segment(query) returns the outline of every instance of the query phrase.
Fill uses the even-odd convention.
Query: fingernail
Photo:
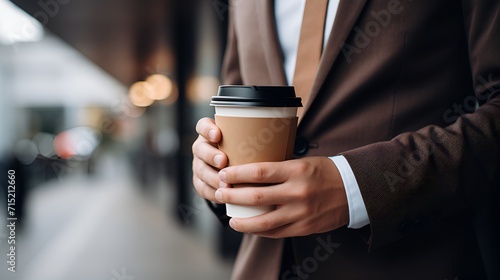
[[[213,141],[215,141],[217,131],[216,133],[216,130],[210,130],[208,135],[210,140]]]
[[[222,155],[218,154],[219,155],[215,155],[213,160],[215,165],[218,167],[220,167],[222,164],[222,159],[223,159]]]
[[[223,202],[222,199],[222,191],[218,190],[215,192],[215,197],[218,201]]]
[[[232,219],[230,219],[229,224],[230,227],[233,228],[236,226],[236,222]]]
[[[227,181],[226,180],[226,177],[227,175],[225,171],[220,171],[219,174],[219,179],[223,182]]]

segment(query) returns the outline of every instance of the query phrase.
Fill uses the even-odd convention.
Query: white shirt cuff
[[[344,184],[348,204],[349,212],[349,223],[348,228],[357,229],[369,224],[369,219],[364,201],[361,195],[360,189],[353,172],[349,164],[344,156],[340,155],[339,156],[329,157],[334,163],[339,171]]]

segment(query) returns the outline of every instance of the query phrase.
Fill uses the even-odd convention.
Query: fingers
[[[270,184],[277,183],[281,183],[285,181],[290,177],[290,173],[294,172],[293,165],[290,160],[285,162],[277,162],[255,163],[236,166],[229,167],[220,171],[219,178],[224,182],[229,184],[250,183],[266,183]]]
[[[221,139],[221,134],[220,130],[216,125],[212,119],[208,118],[204,118],[199,120],[196,126],[196,130],[199,135],[196,141],[193,143],[192,150],[194,157],[200,159],[206,163],[214,167],[219,169],[227,166],[228,161],[227,156],[218,149],[217,149],[216,145]]]
[[[226,155],[217,148],[212,145],[214,144],[209,143],[205,138],[200,135],[197,140],[193,143],[192,147],[193,157],[201,160],[209,165],[214,167],[218,169],[224,168],[228,164],[228,160]]]
[[[228,162],[227,156],[216,147],[217,142],[221,140],[221,135],[220,131],[212,119],[204,118],[197,123],[196,130],[199,134],[198,139],[192,144],[193,160],[192,166],[193,172],[193,183],[196,190],[201,197],[216,202],[215,195],[215,191],[220,185],[227,186],[226,184],[221,184],[218,175],[218,170],[227,166]]]
[[[204,198],[216,202],[215,195],[215,190],[221,187],[229,187],[228,185],[220,181],[218,174],[218,169],[227,165],[227,156],[209,144],[200,136],[200,140],[197,140],[193,146],[193,160],[192,164],[193,176],[193,183],[198,194]]]
[[[349,220],[349,211],[342,180],[335,165],[330,159],[322,157],[311,157],[302,159],[276,163],[260,163],[229,167],[219,172],[219,180],[227,184],[234,184],[234,188],[219,188],[214,195],[219,202],[250,206],[255,205],[276,205],[276,209],[270,212],[255,217],[231,219],[230,226],[237,231],[252,233],[262,237],[274,238],[309,235],[309,234],[326,232],[348,224]]]
[[[254,187],[246,185],[243,187],[226,188],[226,183],[221,181],[221,183],[215,195],[219,203],[227,203],[248,206],[274,205],[283,204],[300,199],[301,199],[300,194],[294,190],[287,190],[286,186],[281,184],[270,186],[256,186]]]
[[[228,189],[222,188],[217,191],[216,196],[219,202],[250,206],[255,205],[272,205],[283,204],[299,200],[303,200],[307,195],[302,187],[293,186],[289,184],[283,184],[294,174],[300,174],[301,165],[293,161],[279,162],[256,163],[229,167],[224,169],[219,172],[219,179],[222,187],[229,185],[234,185],[237,187]],[[264,186],[254,185],[256,184],[263,184]],[[239,188],[237,185],[244,186]]]
[[[275,237],[276,234],[279,234],[280,229],[286,227],[290,224],[295,222],[301,214],[300,211],[295,208],[291,207],[282,207],[275,210],[258,216],[247,218],[232,218],[230,221],[230,226],[237,231],[241,232],[254,233],[261,236],[270,237]]]
[[[198,122],[196,126],[196,131],[198,134],[212,143],[218,143],[221,139],[221,134],[220,130],[215,123],[213,119],[207,118],[203,118],[198,121]]]
[[[215,198],[215,192],[216,190],[199,178],[195,176],[193,176],[193,184],[198,195],[203,198],[209,200],[213,202],[218,202]]]
[[[194,157],[193,160],[193,175],[201,180],[216,190],[219,186],[219,184],[220,180],[218,178],[217,174],[217,170],[208,165],[203,161],[198,158]]]

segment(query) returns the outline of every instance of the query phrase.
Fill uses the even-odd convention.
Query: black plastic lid
[[[212,97],[211,106],[234,106],[257,107],[302,107],[301,101],[301,97],[296,97],[294,87],[292,86],[243,86],[225,85],[219,87],[218,95]]]

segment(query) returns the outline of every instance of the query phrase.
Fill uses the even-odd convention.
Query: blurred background
[[[199,118],[213,115],[213,110],[208,104],[211,96],[216,94],[220,79],[219,72],[226,39],[228,0],[37,0],[0,0],[0,179],[0,226],[0,251],[0,279],[72,280],[87,279],[119,280],[174,279],[228,279],[241,236],[221,225],[202,200],[195,195],[191,180],[191,145],[196,138],[195,125]],[[12,233],[8,218],[15,218],[15,273],[8,270]],[[8,187],[8,176],[15,173],[15,193]],[[15,204],[8,212],[8,199],[14,198],[11,194],[15,194]]]

